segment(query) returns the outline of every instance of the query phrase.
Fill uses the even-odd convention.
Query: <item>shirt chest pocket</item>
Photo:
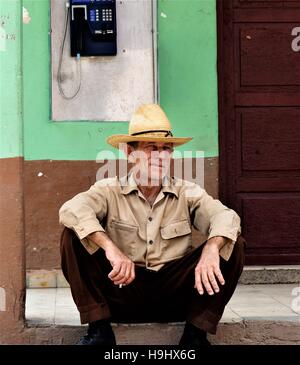
[[[108,225],[107,233],[112,240],[119,248],[123,253],[131,259],[134,259],[135,253],[135,244],[137,239],[138,227],[127,223],[123,221],[112,220]]]
[[[165,254],[171,258],[175,258],[183,256],[186,252],[190,250],[192,246],[191,229],[190,225],[188,220],[182,220],[180,221],[172,222],[160,228],[160,231],[162,239],[162,250]]]

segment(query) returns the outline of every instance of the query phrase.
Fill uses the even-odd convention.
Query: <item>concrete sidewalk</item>
[[[218,329],[217,336],[210,336],[212,343],[235,344],[300,344],[300,316],[299,299],[296,298],[296,294],[292,295],[292,291],[298,285],[294,284],[266,284],[264,285],[239,285],[227,306]],[[81,326],[77,310],[73,302],[69,288],[44,288],[42,289],[27,289],[26,308],[26,320],[29,327],[55,328],[58,333],[68,331],[73,333],[68,335],[68,340],[61,339],[61,343],[66,343],[74,338],[75,343],[78,336],[85,332],[85,326]],[[114,328],[118,343],[123,344],[176,344],[182,332],[183,323],[172,323],[170,324],[143,324],[127,325],[115,324]]]

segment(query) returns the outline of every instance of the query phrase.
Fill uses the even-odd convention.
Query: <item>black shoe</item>
[[[94,322],[93,322],[89,324],[88,333],[77,342],[76,345],[86,345],[107,346],[115,346],[116,344],[115,336],[111,326],[110,322],[106,320],[102,320]]]
[[[211,346],[210,342],[207,339],[207,333],[204,331],[200,329],[189,323],[186,323],[185,326],[184,331],[179,343],[179,346],[192,348],[197,347],[206,347]]]

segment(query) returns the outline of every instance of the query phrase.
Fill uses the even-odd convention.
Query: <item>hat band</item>
[[[168,137],[169,136],[173,137],[173,135],[171,131],[165,130],[147,130],[149,131],[145,131],[134,133],[132,133],[131,136],[134,136],[144,134],[156,132],[162,132],[166,133],[164,137]]]

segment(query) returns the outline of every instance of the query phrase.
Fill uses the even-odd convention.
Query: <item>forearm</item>
[[[228,238],[221,236],[214,236],[216,237],[211,237],[211,238],[207,240],[206,245],[208,247],[214,247],[218,249],[219,251],[227,244],[228,240]]]
[[[114,246],[116,246],[115,245],[111,239],[109,238],[107,234],[103,232],[97,231],[98,232],[94,232],[88,235],[87,238],[92,241],[97,245],[103,249],[105,251],[110,248]]]

